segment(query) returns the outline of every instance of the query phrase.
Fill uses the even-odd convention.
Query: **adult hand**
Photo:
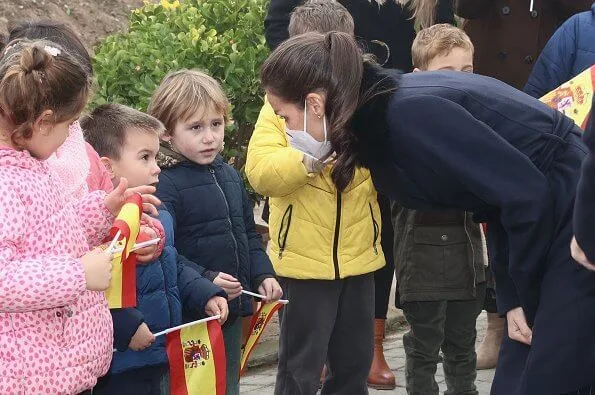
[[[572,256],[574,260],[587,269],[595,272],[595,264],[591,263],[587,258],[584,252],[580,247],[577,242],[575,237],[573,237],[571,243],[570,247]]]
[[[140,186],[132,188],[127,188],[128,183],[125,178],[120,178],[120,183],[105,198],[104,204],[109,211],[115,216],[117,216],[120,210],[130,196],[136,193],[140,194],[143,202],[143,211],[154,216],[159,216],[156,207],[161,204],[159,199],[152,195],[156,191],[155,187],[148,185]]]
[[[230,275],[226,273],[220,272],[217,276],[213,281],[213,283],[221,288],[226,292],[228,296],[228,300],[230,301],[241,295],[242,289],[241,283],[237,279]]]
[[[265,278],[262,282],[258,289],[259,294],[265,296],[264,303],[268,303],[279,300],[282,296],[283,292],[279,284],[275,278]]]
[[[507,312],[508,332],[509,338],[516,341],[529,345],[531,344],[532,336],[532,331],[528,326],[524,312],[521,307],[517,307]]]

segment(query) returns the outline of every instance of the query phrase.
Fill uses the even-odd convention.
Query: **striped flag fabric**
[[[183,328],[166,334],[166,349],[169,361],[170,373],[170,395],[226,395],[226,363],[225,348],[220,324],[214,320]]]
[[[138,194],[134,194],[124,203],[110,230],[110,237],[115,238],[119,231],[120,237],[115,247],[124,251],[114,254],[111,273],[112,277],[109,288],[105,292],[109,309],[135,307],[137,303],[136,296],[136,255],[130,251],[134,246],[140,230],[140,220],[142,212],[142,197]]]
[[[287,303],[287,301],[283,300],[265,304],[263,303],[257,312],[253,317],[250,328],[250,334],[242,351],[240,366],[240,376],[242,376],[246,367],[250,355],[257,343],[265,328],[275,313]]]
[[[124,260],[121,253],[115,253],[113,259],[111,273],[111,280],[109,288],[105,292],[105,296],[108,302],[109,309],[135,307],[137,302],[136,299],[136,254],[132,253]],[[123,247],[124,243],[118,243],[117,247]],[[103,247],[107,248],[107,244]]]

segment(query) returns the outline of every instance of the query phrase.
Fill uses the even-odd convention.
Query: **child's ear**
[[[420,69],[416,67],[416,68],[413,69],[413,72],[420,72],[421,70]]]
[[[167,133],[165,133],[160,137],[163,141],[167,142],[171,141],[172,137],[172,135],[166,132]]]
[[[102,163],[106,169],[109,175],[112,180],[115,178],[114,170],[112,165],[112,161],[110,158],[106,157],[101,157],[100,159]]]
[[[45,135],[53,125],[54,114],[52,110],[45,110],[36,119],[33,124],[33,132],[40,132]]]

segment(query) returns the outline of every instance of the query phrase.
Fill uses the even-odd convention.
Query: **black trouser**
[[[167,387],[167,381],[168,365],[162,365],[136,369],[116,374],[108,375],[100,378],[96,386],[93,390],[93,395],[161,395],[163,387]]]
[[[475,384],[476,374],[476,355],[475,351],[476,329],[476,319],[481,311],[485,295],[486,283],[477,284],[477,296],[475,300],[456,301],[403,302],[403,310],[411,329],[404,335],[403,340],[406,356],[406,367],[407,391],[409,395],[437,395],[439,390],[435,377],[441,348],[444,355],[443,364],[447,387],[446,395],[478,395]]]
[[[315,395],[319,387],[320,375],[324,364],[327,363],[327,377],[324,383],[321,394],[359,395],[368,393],[366,382],[373,356],[373,306],[374,288],[373,273],[340,280],[329,281],[319,280],[301,280],[280,278],[280,284],[284,291],[284,297],[291,301],[280,310],[279,362],[274,395]]]
[[[390,201],[382,195],[378,195],[378,199],[382,221],[381,238],[381,244],[386,261],[386,265],[374,273],[375,291],[375,319],[386,319],[387,315],[390,293],[394,275],[394,257],[393,253],[394,235],[393,227],[391,217],[391,212]]]

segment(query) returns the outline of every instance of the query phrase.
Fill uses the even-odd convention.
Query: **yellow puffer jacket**
[[[271,240],[270,257],[277,275],[297,279],[315,279],[326,280],[339,279],[372,272],[384,266],[385,261],[380,242],[381,218],[375,190],[369,171],[361,169],[356,170],[355,177],[344,193],[338,194],[330,175],[330,165],[320,174],[308,174],[302,162],[303,154],[289,146],[283,120],[276,115],[269,103],[265,102],[261,111],[248,147],[246,174],[252,186],[257,192],[270,197],[270,232]]]

